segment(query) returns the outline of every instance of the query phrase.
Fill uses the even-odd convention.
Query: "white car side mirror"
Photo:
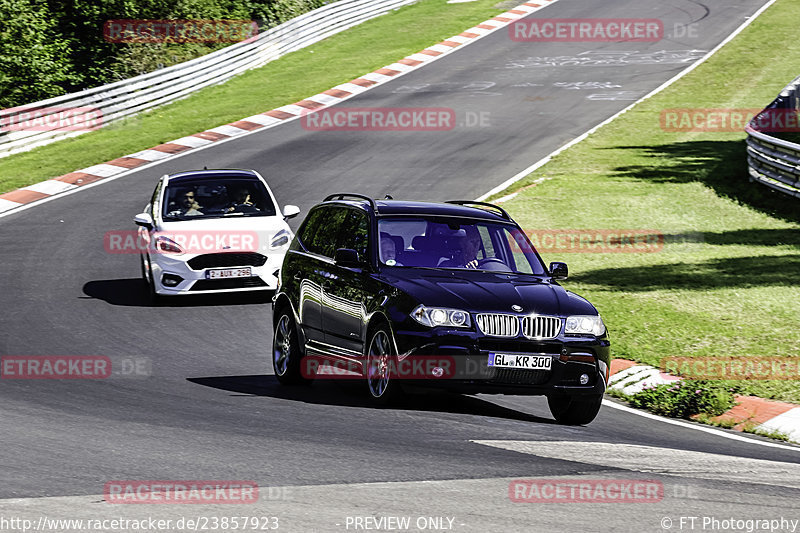
[[[144,227],[148,229],[153,229],[154,222],[150,214],[146,213],[140,213],[134,217],[134,221],[136,225]]]
[[[300,211],[299,207],[295,205],[286,205],[283,209],[283,215],[284,219],[289,219],[294,217],[298,215]]]

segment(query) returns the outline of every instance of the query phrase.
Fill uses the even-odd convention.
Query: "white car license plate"
[[[237,278],[244,277],[251,277],[251,267],[245,268],[224,269],[212,270],[207,270],[205,275],[207,279]]]
[[[539,370],[550,370],[552,363],[552,356],[548,355],[522,354],[512,354],[490,353],[488,359],[488,367],[509,368]]]

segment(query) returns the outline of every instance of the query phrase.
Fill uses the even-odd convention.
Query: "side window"
[[[482,243],[483,253],[478,255],[483,255],[483,257],[479,257],[479,259],[490,257],[495,257],[496,255],[489,230],[486,226],[481,225],[477,227]]]
[[[526,256],[525,251],[532,252],[532,248],[526,241],[522,232],[516,231],[513,232],[500,230],[502,235],[505,239],[511,254],[508,262],[514,262],[510,266],[517,271],[528,274],[532,274],[533,270]]]
[[[322,226],[330,209],[320,208],[311,212],[298,233],[298,239],[307,250],[314,253],[326,256],[332,256],[332,246],[330,250],[326,249],[326,239],[329,244],[332,240],[330,235],[324,235]]]
[[[367,213],[354,209],[346,209],[346,215],[336,242],[335,249],[343,248],[347,248],[356,250],[361,260],[366,261],[370,260],[368,254],[369,232],[369,219]]]
[[[332,258],[336,247],[337,236],[349,213],[349,209],[336,207],[321,207],[311,213],[301,229],[299,235],[299,240],[307,250],[313,253]]]
[[[163,183],[163,178],[158,180],[158,182],[154,190],[150,203],[151,211],[151,215],[155,217],[155,216],[159,211],[157,204],[158,204],[159,195],[161,191]]]

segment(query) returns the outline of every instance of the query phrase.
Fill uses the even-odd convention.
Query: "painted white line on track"
[[[769,442],[743,436],[738,434],[730,433],[711,427],[694,424],[664,417],[629,407],[604,399],[602,405],[650,419],[673,425],[695,430],[729,439],[752,444],[769,447],[800,452],[800,447],[793,446]]]
[[[724,40],[701,58],[663,84],[633,103],[589,130],[513,176],[479,197],[476,201],[482,201],[504,190],[550,161],[555,156],[585,139],[590,135],[640,103],[659,93],[692,71],[707,60],[748,26],[777,0],[770,0],[758,10]]]
[[[800,488],[800,463],[750,458],[716,453],[645,445],[596,441],[470,440],[476,444],[548,458],[646,473],[722,481],[751,483]]]

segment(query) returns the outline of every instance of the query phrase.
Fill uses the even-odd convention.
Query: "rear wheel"
[[[548,405],[551,412],[559,424],[570,425],[582,425],[587,424],[594,420],[600,409],[603,397],[602,395],[590,396],[572,396],[560,395],[548,397]]]
[[[272,360],[275,374],[279,382],[284,385],[307,384],[311,381],[304,377],[301,371],[302,357],[295,323],[290,311],[287,309],[280,312],[276,325],[273,338],[273,356]]]
[[[397,378],[397,357],[395,353],[388,328],[384,326],[377,326],[371,333],[366,354],[366,377],[367,387],[371,400],[378,405],[387,405],[396,401],[402,396],[402,390]]]

